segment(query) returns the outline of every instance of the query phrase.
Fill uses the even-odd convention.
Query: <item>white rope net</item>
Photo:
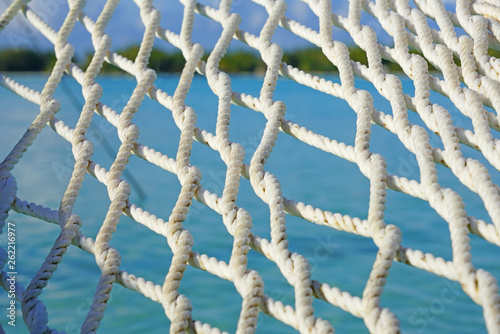
[[[267,10],[268,16],[259,36],[240,30],[240,18],[230,1],[222,0],[215,8],[192,1],[182,0],[185,7],[180,35],[159,26],[161,14],[150,1],[136,1],[145,29],[137,59],[127,59],[112,51],[110,38],[105,31],[119,1],[108,0],[96,22],[85,14],[85,1],[69,1],[69,11],[60,29],[56,32],[31,9],[27,0],[14,0],[0,17],[0,26],[2,30],[20,13],[54,45],[57,61],[42,91],[38,92],[4,75],[0,77],[2,86],[40,106],[39,113],[22,137],[0,165],[0,227],[5,227],[10,210],[60,225],[61,231],[43,264],[27,287],[18,286],[16,298],[21,304],[25,325],[33,333],[56,332],[48,327],[48,315],[40,295],[59,266],[68,247],[73,244],[93,255],[101,273],[92,303],[81,328],[84,333],[96,332],[105,314],[108,299],[116,282],[162,305],[171,325],[170,332],[221,332],[218,328],[194,319],[189,297],[178,292],[187,264],[233,283],[242,300],[237,333],[256,332],[259,314],[264,313],[304,333],[333,333],[335,324],[315,316],[312,300],[319,299],[362,319],[371,333],[400,333],[400,324],[393,310],[381,306],[380,301],[386,281],[395,260],[459,283],[465,293],[482,308],[487,330],[491,333],[500,333],[500,300],[497,281],[491,273],[472,265],[470,234],[474,234],[494,245],[500,245],[500,189],[492,180],[488,168],[500,169],[500,146],[496,137],[500,128],[500,60],[488,54],[489,49],[500,49],[500,4],[494,0],[457,0],[455,13],[448,12],[440,0],[350,1],[347,18],[333,12],[330,0],[304,0],[319,19],[319,32],[288,18],[285,1],[253,0]],[[286,135],[354,163],[370,182],[369,206],[366,219],[331,212],[285,198],[278,178],[265,168],[278,136]],[[290,252],[286,232],[286,215],[294,215],[310,222],[373,239],[378,251],[362,296],[355,296],[326,282],[315,281],[305,256]],[[43,207],[17,197],[17,186],[12,171],[47,123],[59,135],[71,143],[75,161],[73,173],[58,209]],[[280,76],[346,101],[357,117],[354,146],[317,134],[287,119],[287,106],[273,95]],[[426,201],[449,225],[453,260],[406,247],[399,227],[383,222],[387,191],[397,191]],[[166,238],[173,256],[164,282],[154,283],[122,270],[120,253],[109,244],[124,214]],[[182,187],[171,215],[164,221],[130,202],[131,187],[121,176],[133,154],[177,176]],[[188,226],[183,224],[195,199],[216,212],[234,240],[229,262],[192,251],[193,238]],[[141,111],[141,102],[147,98],[155,100],[171,113],[180,132],[178,155],[169,157],[138,142],[139,130],[134,123],[134,115]],[[258,51],[267,68],[259,97],[233,90],[230,75],[220,70],[219,64],[232,41],[237,39]],[[317,46],[339,71],[340,84],[315,76],[282,62],[283,49],[271,40],[278,29],[285,29]],[[371,125],[391,131],[417,159],[421,179],[411,179],[387,173],[384,157],[370,151]],[[80,229],[84,223],[73,210],[87,172],[107,187],[111,204],[95,239],[85,236]],[[248,164],[244,163],[245,150],[241,144],[229,140],[231,103],[263,114],[267,120],[260,143]],[[186,62],[174,94],[170,95],[155,86],[156,72],[147,66],[154,43],[168,43],[181,50]],[[96,80],[105,61],[137,78],[137,84],[124,110],[114,110],[100,102],[103,92]],[[185,102],[195,73],[202,74],[219,101],[215,134],[196,127],[197,112]],[[200,170],[190,162],[192,147],[201,143],[217,152],[227,167],[223,192],[221,198],[202,187]],[[87,134],[92,117],[102,117],[115,126],[121,143],[111,168],[107,170],[93,160],[93,145]],[[295,303],[289,306],[269,296],[259,273],[247,265],[249,252],[260,253],[277,266],[294,291]],[[81,85],[85,103],[75,127],[71,128],[56,117],[61,105],[53,95],[65,71]],[[250,213],[235,204],[242,177],[248,179],[255,193],[269,206],[271,239],[254,234]],[[457,192],[438,183],[436,163],[449,168],[461,183],[481,198],[490,221],[469,216]],[[193,24],[201,15],[220,23],[223,30],[207,60],[203,61],[203,48],[192,41]],[[86,72],[71,62],[75,47],[68,42],[69,35],[79,23],[91,34],[95,52]],[[431,90],[447,97],[473,125],[470,129],[455,127],[449,110],[430,101]],[[355,43],[366,52],[369,67],[351,60],[348,48],[331,33],[334,26],[347,31]],[[403,93],[400,79],[383,68],[382,58],[398,63],[414,85],[414,97]],[[390,104],[392,111],[377,110],[370,92],[355,87],[354,75],[369,81]],[[362,23],[361,12],[370,14],[393,39],[393,46],[382,45],[372,28]],[[8,291],[6,250],[2,248],[0,262],[2,285]],[[464,146],[475,148],[484,158],[484,162],[465,156]],[[443,148],[432,146],[427,131],[439,134]],[[409,122],[408,110],[416,113],[427,128]],[[430,63],[440,71],[440,75],[428,70]],[[461,36],[455,26],[464,30]]]

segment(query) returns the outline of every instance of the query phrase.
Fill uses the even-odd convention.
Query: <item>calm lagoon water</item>
[[[316,149],[281,133],[266,168],[279,178],[285,196],[330,211],[363,218],[367,218],[369,183],[355,165]],[[477,333],[485,331],[482,309],[471,301],[457,285],[439,277],[396,262],[392,267],[381,303],[395,312],[405,333]],[[361,296],[378,249],[371,240],[310,223],[287,215],[287,232],[291,250],[302,253],[311,263],[313,278]],[[13,172],[18,184],[18,198],[57,209],[67,185],[74,162],[69,144],[47,126]],[[86,314],[99,278],[99,271],[93,257],[75,247],[70,247],[62,263],[40,298],[48,308],[50,328],[77,334]],[[323,135],[350,144],[354,143],[356,117],[345,102],[286,80],[280,80],[274,98],[287,104],[287,118]],[[403,245],[452,260],[448,225],[425,202],[390,190],[387,196],[386,222],[398,225],[403,233]],[[111,244],[122,253],[122,269],[162,285],[170,263],[171,253],[164,238],[123,216]],[[182,282],[181,291],[189,297],[193,305],[193,317],[230,332],[235,331],[242,300],[231,283],[189,267]],[[170,325],[161,306],[116,284],[99,333],[165,333]],[[126,170],[141,187],[133,186],[132,201],[167,221],[181,187],[176,176],[133,156]],[[11,212],[9,219],[17,225],[18,282],[25,287],[45,258],[60,230],[57,226]],[[194,236],[196,251],[228,261],[232,243],[220,216],[196,202],[184,225]],[[177,150],[179,134],[170,112],[147,98],[134,119],[141,130],[140,142],[174,158]],[[0,158],[6,156],[38,113],[38,107],[4,89],[0,89]],[[105,216],[110,201],[105,187],[87,174],[75,211],[83,220],[82,233],[94,238]],[[395,136],[374,125],[371,149],[387,158],[388,172],[419,180],[419,174],[415,158],[403,148]],[[264,115],[233,105],[229,137],[245,146],[247,164],[260,141],[265,121]],[[202,185],[221,196],[225,167],[217,152],[195,142],[191,162],[198,166],[203,174]],[[199,128],[215,133],[217,98],[210,90],[204,78],[196,76],[187,101],[197,111]],[[287,304],[294,305],[293,291],[273,264],[252,250],[248,267],[259,270],[265,282],[266,294]],[[252,214],[255,234],[269,238],[269,209],[255,195],[247,180],[243,179],[237,203]],[[89,136],[95,144],[94,160],[108,169],[112,162],[102,138],[116,151],[119,143],[115,130],[96,115]],[[135,80],[129,77],[107,76],[98,79],[105,91],[102,102],[121,111],[135,86]],[[315,314],[330,321],[339,333],[368,333],[362,321],[321,301],[314,301]],[[488,270],[500,279],[500,249],[472,235],[471,240],[473,260],[476,267]],[[449,170],[439,167],[440,184],[454,189],[463,197],[469,214],[490,221],[478,196],[461,186]],[[81,103],[81,88],[68,77],[55,94],[63,106],[57,117],[74,127],[79,113],[67,94],[74,94]],[[233,76],[232,81],[234,90],[258,96],[263,78],[255,76]],[[294,333],[293,329],[260,313],[258,333]],[[46,74],[12,75],[18,81],[40,91],[47,78]],[[434,94],[431,99],[452,111],[455,125],[470,128],[470,124],[441,96]],[[178,76],[159,76],[155,85],[172,95],[178,81]],[[370,83],[359,81],[356,85],[373,93],[377,109],[390,113],[389,103],[377,95]],[[0,321],[8,333],[26,333],[21,316],[15,329],[9,328],[3,315]],[[463,154],[484,161],[476,151],[465,148]],[[412,82],[403,79],[404,91],[413,94]],[[4,292],[0,298],[0,309],[4,310],[9,300]],[[499,172],[491,169],[493,179],[500,185]],[[411,123],[422,124],[417,115],[410,114]],[[0,237],[0,244],[6,245],[5,234]],[[437,137],[434,144],[441,146]]]

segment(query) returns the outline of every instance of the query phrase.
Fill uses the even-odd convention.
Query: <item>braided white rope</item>
[[[488,332],[500,333],[500,299],[497,280],[485,270],[475,268],[471,262],[469,232],[500,246],[500,192],[484,164],[463,154],[461,144],[477,149],[491,166],[500,171],[500,145],[492,133],[500,131],[500,59],[488,56],[488,48],[500,49],[500,8],[495,1],[458,0],[455,13],[448,12],[439,0],[417,0],[412,8],[406,0],[350,1],[347,18],[333,13],[330,0],[305,0],[320,21],[318,32],[286,17],[286,2],[253,0],[267,9],[268,17],[258,37],[239,28],[241,18],[233,10],[231,1],[221,0],[219,9],[186,0],[180,35],[159,26],[160,14],[148,0],[136,1],[145,30],[139,52],[134,62],[111,51],[111,38],[104,32],[119,1],[108,0],[96,22],[84,14],[85,0],[70,1],[70,10],[61,28],[56,32],[26,5],[28,1],[14,0],[0,19],[0,31],[21,10],[31,24],[54,44],[57,62],[42,92],[37,92],[1,74],[0,84],[41,107],[40,113],[0,166],[0,230],[11,210],[61,225],[61,232],[45,261],[26,289],[19,287],[17,299],[22,301],[23,316],[29,330],[36,333],[56,331],[48,328],[48,315],[39,296],[61,261],[68,246],[72,243],[94,255],[102,273],[81,332],[97,332],[115,281],[161,304],[170,320],[172,332],[221,332],[192,318],[189,297],[178,292],[187,264],[233,282],[243,300],[237,332],[255,332],[260,311],[304,333],[333,333],[333,325],[314,315],[313,298],[319,298],[362,319],[371,333],[399,333],[399,322],[393,312],[380,306],[380,298],[393,261],[399,261],[458,282],[473,301],[482,306]],[[317,148],[355,163],[370,182],[368,218],[364,220],[322,210],[284,197],[279,179],[265,168],[280,131]],[[371,238],[379,250],[361,298],[314,280],[306,257],[289,251],[286,231],[286,214],[294,215],[315,223]],[[47,122],[62,137],[71,143],[75,160],[74,170],[58,211],[25,202],[17,197],[16,181],[11,172]],[[273,98],[279,75],[346,101],[357,115],[355,142],[353,146],[322,136],[286,119],[286,104]],[[387,188],[426,200],[449,224],[453,253],[453,261],[402,246],[404,240],[398,227],[384,223],[385,200]],[[120,253],[109,244],[123,213],[165,237],[174,255],[162,286],[120,270]],[[132,153],[178,176],[182,188],[168,222],[130,203],[130,186],[121,177]],[[192,251],[193,237],[183,224],[194,198],[217,212],[234,240],[229,263]],[[170,111],[181,133],[177,155],[174,159],[138,143],[139,130],[132,120],[146,94]],[[339,71],[340,84],[303,72],[282,62],[283,50],[271,40],[280,26],[318,46]],[[267,67],[260,95],[256,97],[233,90],[230,76],[220,70],[219,64],[233,39],[238,39],[259,52]],[[86,171],[106,186],[112,202],[95,241],[80,232],[81,220],[73,211]],[[420,181],[389,174],[383,156],[370,151],[371,124],[380,126],[395,134],[406,148],[417,157]],[[180,49],[187,62],[172,97],[155,86],[156,73],[146,66],[156,37]],[[263,113],[267,120],[261,141],[248,166],[244,163],[245,149],[229,139],[231,103]],[[105,60],[137,78],[137,85],[125,108],[119,113],[100,102],[103,92],[96,79]],[[201,187],[201,172],[189,162],[194,139],[219,153],[227,168],[224,190],[221,198]],[[196,127],[196,111],[185,103],[196,70],[204,76],[219,101],[216,130],[214,134]],[[92,160],[93,146],[86,134],[95,111],[116,127],[121,143],[116,158],[108,171]],[[286,305],[268,296],[259,273],[246,266],[250,250],[261,253],[275,263],[294,291],[295,306]],[[60,107],[53,94],[65,70],[81,85],[85,104],[73,130],[54,116]],[[248,178],[255,192],[270,208],[271,240],[253,234],[250,213],[235,204],[241,176]],[[439,184],[435,163],[448,167],[465,186],[480,196],[492,223],[466,215],[463,201],[456,192]],[[78,19],[91,34],[95,53],[85,73],[71,61],[73,47],[66,41]],[[198,13],[222,24],[223,31],[206,62],[202,61],[203,47],[192,42],[193,25]],[[454,127],[449,111],[429,99],[431,90],[448,97],[455,106],[472,121],[472,131]],[[351,61],[347,47],[331,35],[333,26],[346,30],[367,55],[368,66]],[[376,109],[371,94],[354,86],[355,75],[373,83],[378,92],[391,103],[392,115]],[[386,72],[382,64],[382,58],[397,62],[414,83],[415,96],[404,95],[399,77]],[[372,28],[361,23],[362,10],[375,17],[394,40],[394,47],[382,46]],[[443,149],[432,146],[425,128],[409,122],[408,109],[418,114],[428,128],[442,138]],[[428,71],[429,62],[443,74],[442,79]],[[5,265],[5,250],[0,248],[0,269]],[[468,35],[457,36],[454,26],[461,26]],[[432,29],[427,22],[428,18],[436,21],[440,31]],[[411,47],[422,53],[425,58],[410,52]],[[8,287],[2,272],[2,287]],[[455,65],[454,56],[460,60],[460,66]]]

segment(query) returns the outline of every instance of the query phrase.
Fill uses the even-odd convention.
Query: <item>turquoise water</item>
[[[330,211],[366,219],[370,184],[355,165],[311,147],[281,132],[266,168],[279,178],[285,196]],[[396,262],[391,269],[381,304],[392,309],[399,318],[404,333],[476,333],[485,331],[482,309],[471,301],[457,285],[439,277]],[[287,215],[287,232],[291,250],[301,253],[310,261],[313,278],[361,296],[378,249],[371,240],[310,223]],[[69,144],[47,126],[13,172],[18,184],[18,198],[57,209],[67,185],[74,162]],[[89,307],[100,273],[93,257],[71,246],[41,297],[49,312],[49,327],[70,333],[78,333]],[[287,104],[287,118],[333,139],[354,145],[356,115],[343,101],[285,80],[279,80],[275,98]],[[448,225],[425,202],[397,192],[388,191],[385,222],[399,226],[403,233],[403,245],[452,260]],[[193,318],[231,332],[235,331],[242,301],[233,284],[196,269],[188,267],[180,289],[193,303]],[[122,269],[162,285],[170,263],[171,253],[164,238],[124,216],[110,244],[122,253]],[[165,333],[169,323],[160,305],[116,284],[99,333]],[[133,156],[126,171],[141,185],[133,188],[132,201],[167,221],[180,189],[176,176]],[[45,258],[60,230],[57,226],[11,212],[8,220],[16,223],[18,282],[26,287]],[[184,225],[194,235],[194,250],[225,261],[229,260],[232,241],[219,216],[199,203],[194,203]],[[174,158],[177,150],[179,134],[170,112],[147,98],[134,119],[141,130],[140,142]],[[38,113],[37,106],[4,89],[0,89],[0,158],[6,156]],[[109,200],[105,187],[87,174],[74,211],[82,217],[82,232],[94,239],[107,211]],[[403,148],[395,136],[374,125],[371,149],[387,158],[388,172],[419,180],[419,174],[415,158]],[[233,105],[229,139],[242,143],[248,163],[259,142],[266,121],[264,115]],[[203,172],[202,186],[218,195],[222,194],[225,167],[218,153],[196,142],[190,159]],[[252,251],[249,256],[249,267],[260,272],[265,282],[265,293],[285,304],[294,305],[293,291],[274,264]],[[214,133],[217,113],[217,98],[210,90],[204,78],[196,77],[186,102],[198,112],[198,127]],[[243,179],[237,203],[252,214],[254,234],[269,238],[269,209],[255,195],[247,180]],[[315,315],[331,321],[338,333],[368,333],[362,320],[317,299],[314,304]],[[98,79],[104,90],[102,102],[118,110],[124,106],[135,86],[135,80],[129,77],[109,76]],[[94,160],[108,169],[112,162],[102,137],[116,150],[119,144],[115,130],[96,115],[89,135],[95,146]],[[472,235],[471,241],[474,266],[488,270],[500,279],[499,249]],[[468,214],[490,221],[478,196],[461,186],[450,171],[438,165],[441,184],[454,189],[464,198]],[[63,107],[56,116],[74,128],[78,114],[62,84],[56,94]],[[258,96],[263,78],[255,76],[233,76],[232,81],[234,90]],[[293,329],[260,313],[258,333],[294,333]],[[26,333],[20,315],[15,329],[8,326],[4,314],[8,299],[3,291],[0,295],[0,322],[8,333]],[[432,100],[448,108],[454,117],[455,125],[470,128],[470,123],[440,95],[433,95]],[[18,81],[41,91],[46,80],[46,75],[12,75]],[[158,76],[156,86],[172,95],[178,81],[178,76]],[[378,109],[390,113],[389,103],[376,94],[369,83],[360,80],[355,86],[371,91]],[[81,88],[67,77],[64,82],[81,102]],[[489,166],[477,152],[464,147],[464,155],[478,159]],[[412,94],[412,82],[403,79],[405,91]],[[500,185],[500,173],[490,168],[494,181]],[[417,115],[410,114],[411,123],[422,124]],[[6,238],[2,234],[0,244],[5,246]],[[141,190],[148,195],[141,199]],[[442,145],[433,137],[438,147]]]

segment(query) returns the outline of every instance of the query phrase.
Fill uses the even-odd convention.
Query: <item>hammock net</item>
[[[15,298],[21,307],[25,326],[33,333],[57,332],[48,325],[51,311],[44,306],[42,292],[61,266],[67,248],[77,246],[94,258],[100,270],[94,295],[81,328],[82,333],[96,332],[105,316],[111,292],[119,284],[161,304],[170,323],[170,332],[219,333],[217,326],[194,318],[189,294],[180,291],[188,266],[233,283],[241,299],[237,333],[258,332],[259,318],[269,316],[303,333],[334,333],[335,322],[315,315],[317,298],[362,320],[371,333],[401,333],[400,322],[394,311],[381,304],[386,282],[396,261],[454,282],[483,310],[486,329],[491,333],[500,333],[500,299],[497,280],[491,272],[473,265],[470,239],[479,237],[484,244],[500,245],[500,189],[495,179],[500,168],[500,149],[498,134],[500,127],[500,60],[493,55],[500,47],[500,6],[496,0],[457,0],[451,13],[441,0],[350,0],[346,16],[333,12],[331,0],[303,0],[318,19],[318,27],[309,27],[288,17],[285,0],[254,0],[268,15],[258,35],[244,30],[238,4],[225,0],[206,3],[184,0],[182,24],[175,32],[160,26],[170,13],[157,10],[153,1],[134,1],[145,29],[136,59],[128,59],[114,52],[106,29],[121,1],[107,0],[96,20],[86,15],[86,1],[71,0],[62,27],[55,31],[25,0],[12,1],[0,17],[0,30],[4,29],[19,14],[53,44],[57,59],[43,88],[39,92],[10,78],[7,73],[0,74],[0,85],[40,107],[36,117],[0,164],[0,228],[5,236],[8,232],[9,214],[15,212],[60,226],[60,232],[39,268],[26,286],[16,283]],[[286,197],[279,178],[266,168],[276,142],[283,135],[350,162],[369,182],[368,206],[360,218],[326,210]],[[317,281],[307,257],[291,250],[287,234],[287,221],[292,215],[314,224],[372,239],[377,251],[361,295],[340,289],[331,281]],[[50,208],[20,197],[14,170],[44,127],[49,127],[70,144],[75,162],[59,207]],[[345,100],[356,120],[353,145],[312,131],[287,116],[287,104],[275,97],[279,80],[290,80],[328,95],[332,101]],[[448,259],[407,246],[398,223],[387,223],[384,217],[388,192],[398,192],[424,201],[447,223],[452,257]],[[172,260],[158,259],[158,265],[165,266],[166,274],[162,282],[153,282],[121,268],[122,253],[111,245],[123,214],[165,238]],[[140,158],[176,176],[180,186],[171,214],[159,218],[130,199],[134,188],[124,177],[129,161]],[[194,227],[185,224],[195,201],[216,212],[233,241],[229,261],[195,251]],[[141,112],[144,99],[154,100],[171,115],[181,135],[158,138],[178,142],[178,152],[170,157],[139,142],[139,129],[133,117]],[[256,52],[267,67],[258,95],[233,88],[231,76],[219,67],[230,45],[237,40]],[[284,29],[309,42],[325,56],[338,71],[338,80],[309,73],[283,61],[287,46],[275,44],[273,36]],[[105,186],[111,203],[94,238],[84,234],[86,222],[74,211],[85,178],[95,178]],[[388,171],[385,157],[371,150],[373,127],[390,132],[416,160],[417,177],[411,178]],[[174,91],[161,90],[155,70],[147,66],[153,47],[166,43],[180,50],[186,62]],[[98,82],[103,64],[109,63],[136,79],[136,84],[124,107],[117,110],[101,101],[105,92]],[[241,143],[230,140],[231,113],[237,105],[263,115],[265,122],[255,150],[249,153]],[[197,126],[197,110],[186,102],[195,75],[202,75],[218,101],[215,132]],[[92,119],[104,119],[113,126],[120,141],[110,168],[103,168],[93,157],[94,144],[89,132]],[[191,161],[195,145],[209,147],[225,165],[222,190],[219,194],[204,188],[200,169]],[[84,103],[75,126],[70,126],[57,117],[62,105],[53,95],[65,75],[73,78],[80,85]],[[258,254],[276,267],[293,291],[293,302],[283,302],[266,290],[265,281],[248,262],[250,253]],[[459,191],[439,182],[438,168],[447,168],[461,185],[479,196],[486,217],[479,218],[468,213]],[[88,30],[95,52],[86,70],[71,61],[78,46],[68,40],[75,26]],[[268,208],[269,221],[253,221],[250,212],[236,203],[241,183],[246,183]],[[192,39],[194,23],[203,16],[220,24],[221,32],[209,53]],[[355,44],[366,53],[366,65],[352,60],[347,44],[337,39],[337,29],[345,30]],[[10,290],[7,244],[0,249],[1,284],[6,291]],[[376,106],[374,94],[357,84],[360,79],[369,82],[390,107]],[[403,73],[399,76],[390,72],[385,63],[398,63]],[[268,224],[270,236],[256,234],[256,224]],[[454,109],[434,103],[434,93],[444,97]],[[400,76],[411,79],[412,93],[404,92]],[[367,15],[378,22],[377,30],[361,18]],[[469,121],[458,127],[455,113]],[[343,178],[342,174],[330,173],[322,178]],[[382,33],[391,37],[386,44],[379,37]],[[8,113],[2,113],[2,122],[9,122]],[[469,148],[478,151],[472,157]],[[419,287],[412,286],[417,296]]]

